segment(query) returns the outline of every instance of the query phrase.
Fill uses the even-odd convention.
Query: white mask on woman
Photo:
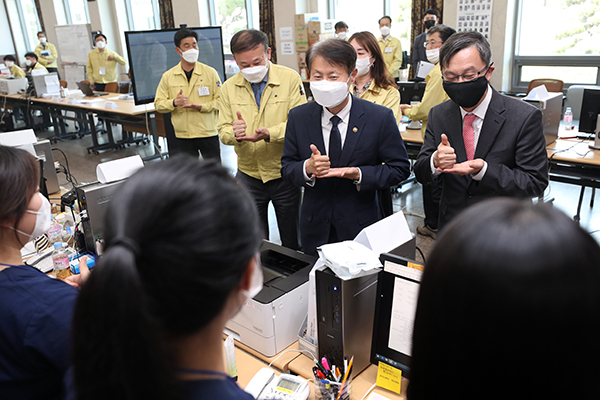
[[[28,241],[30,241],[45,233],[50,227],[51,223],[51,207],[48,199],[38,192],[37,195],[41,198],[42,202],[40,208],[36,211],[27,210],[24,212],[36,215],[36,220],[35,225],[31,233],[27,233],[12,227],[11,228],[17,232],[23,235],[28,237]]]
[[[268,70],[268,60],[264,65],[260,65],[252,67],[244,68],[240,71],[243,77],[251,83],[258,83],[262,81],[266,75]]]
[[[362,76],[368,73],[372,64],[370,61],[371,57],[366,57],[364,58],[358,58],[356,62],[356,67],[358,70],[357,76]]]
[[[426,50],[426,54],[428,61],[434,64],[437,64],[439,61],[439,48],[435,48],[437,49],[428,49]]]
[[[342,103],[347,97],[349,92],[348,85],[349,77],[346,82],[340,81],[330,81],[326,80],[316,81],[310,81],[310,88],[316,102],[322,106],[329,108],[334,107]]]

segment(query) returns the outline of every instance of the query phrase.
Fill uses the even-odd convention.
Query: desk
[[[273,357],[268,357],[264,355],[244,344],[236,340],[235,343],[236,349],[238,348],[246,352],[262,361],[268,365],[269,364],[273,363],[272,366],[278,369],[283,372],[289,371],[289,363],[300,355],[302,354],[296,351],[291,351],[287,353],[283,354],[285,351],[292,350],[297,350],[299,349],[297,341],[278,354]],[[281,356],[277,361],[273,362],[274,361],[280,354]]]
[[[405,144],[409,159],[417,160],[416,159],[423,144],[423,139],[421,135],[421,130],[409,129],[404,130],[406,131],[401,132],[401,135]]]

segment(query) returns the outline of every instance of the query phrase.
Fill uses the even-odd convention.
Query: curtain
[[[46,31],[43,19],[41,7],[40,2],[40,0],[35,0],[35,5],[39,21],[41,29],[41,31],[47,32]]]
[[[161,29],[171,29],[175,28],[173,12],[172,7],[172,0],[158,0],[158,2],[160,13]]]
[[[268,38],[271,49],[271,60],[273,63],[277,63],[276,40],[275,24],[274,9],[274,0],[259,0],[260,30],[266,34]]]
[[[437,10],[440,16],[438,23],[443,23],[443,0],[412,0],[412,24],[410,46],[412,52],[412,46],[417,36],[424,32],[425,28],[422,22],[424,14],[427,9],[433,9]],[[411,67],[410,74],[410,78],[414,77],[414,72]]]

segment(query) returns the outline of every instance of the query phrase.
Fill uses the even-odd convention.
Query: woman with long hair
[[[182,156],[145,167],[128,179],[113,198],[105,220],[105,252],[94,272],[83,286],[76,306],[74,320],[74,379],[77,398],[81,400],[104,399],[253,399],[224,373],[222,332],[226,322],[238,312],[245,302],[262,288],[262,271],[257,255],[260,239],[259,225],[253,201],[247,193],[224,168],[214,162],[199,162],[189,157]]]

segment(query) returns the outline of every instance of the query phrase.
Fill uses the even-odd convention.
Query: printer
[[[27,78],[2,78],[0,81],[0,93],[4,95],[19,94],[17,93],[25,92],[28,86],[28,82]]]
[[[309,274],[318,258],[277,245],[265,240],[259,248],[264,278],[264,288],[252,299],[248,300],[237,315],[226,323],[225,333],[232,335],[235,339],[268,357],[276,355],[298,339],[298,332],[307,314],[308,308],[308,292]]]

